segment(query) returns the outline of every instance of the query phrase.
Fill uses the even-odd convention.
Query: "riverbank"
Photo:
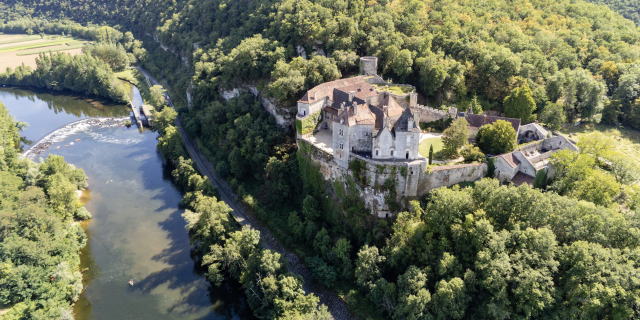
[[[125,126],[125,123],[130,117],[123,117],[121,118],[91,118],[78,120],[67,124],[51,132],[30,147],[22,153],[24,157],[33,160],[39,155],[55,144],[63,141],[63,139],[74,133],[92,126],[97,127],[108,127]],[[68,147],[69,145],[64,146]]]
[[[358,319],[350,313],[345,302],[341,299],[333,292],[324,288],[313,281],[311,274],[295,253],[289,251],[283,246],[278,241],[271,233],[269,229],[253,214],[249,208],[240,203],[238,198],[232,191],[227,182],[217,176],[213,166],[200,151],[198,147],[183,127],[179,115],[176,119],[176,125],[180,132],[188,153],[191,158],[195,163],[199,171],[209,179],[219,190],[221,200],[234,210],[231,213],[235,220],[243,226],[248,226],[259,231],[264,241],[261,242],[264,248],[275,251],[283,255],[288,262],[290,271],[304,279],[304,284],[303,289],[307,294],[312,293],[319,297],[320,303],[326,305],[334,319],[340,320],[345,319]],[[161,84],[144,70],[138,67],[137,69],[141,71],[153,84]],[[175,109],[173,102],[167,93],[168,101],[170,106]]]

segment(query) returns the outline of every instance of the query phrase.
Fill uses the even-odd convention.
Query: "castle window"
[[[376,156],[380,155],[379,154],[379,150],[376,150]]]
[[[343,136],[343,129],[340,129],[339,131],[339,135],[342,136]]]
[[[394,154],[394,151],[391,151],[391,155],[393,158]]]
[[[343,144],[341,144],[339,145],[340,149],[343,149]]]

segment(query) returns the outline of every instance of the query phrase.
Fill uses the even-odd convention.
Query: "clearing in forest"
[[[614,138],[615,143],[614,150],[619,152],[625,156],[630,161],[631,161],[640,167],[640,131],[629,128],[626,128],[622,126],[618,127],[607,125],[595,124],[582,124],[577,127],[571,126],[567,128],[560,130],[560,132],[568,137],[571,132],[573,136],[569,138],[576,141],[579,141],[581,135],[594,131],[598,131]]]
[[[36,65],[35,60],[39,53],[44,52],[62,52],[69,53],[73,55],[82,53],[81,49],[88,41],[70,36],[48,35],[41,36],[39,35],[13,34],[0,34],[0,72],[4,72],[8,67],[14,68],[24,64],[35,69]]]

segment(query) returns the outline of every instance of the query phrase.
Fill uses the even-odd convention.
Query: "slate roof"
[[[396,122],[393,128],[394,131],[408,131],[415,132],[419,133],[422,131],[417,127],[419,126],[418,122],[416,122],[410,108],[408,106]],[[408,121],[412,119],[413,121],[414,119],[414,124],[412,130],[408,130]]]
[[[366,104],[359,104],[357,105],[350,106],[343,110],[339,111],[339,116],[332,121],[352,126],[357,124],[360,125],[374,125],[376,119],[375,115]],[[354,108],[357,108],[357,111],[354,115]]]
[[[358,104],[364,104],[366,98],[378,95],[378,93],[373,86],[365,82],[363,83],[357,83],[352,85],[336,88],[333,91],[333,97],[332,101],[334,101],[333,105],[337,108],[343,102],[349,105],[349,91],[354,91],[355,95],[354,102]]]
[[[384,112],[384,106],[387,106],[387,115],[390,119],[391,126],[394,126],[396,121],[398,120],[404,111],[404,109],[397,103],[395,99],[388,95],[377,107],[371,107],[372,111],[376,116],[376,122],[375,127],[380,130],[383,126]]]
[[[357,89],[361,86],[363,87],[363,91],[369,90],[373,87],[365,81],[364,77],[359,76],[357,77],[337,80],[323,83],[309,90],[305,94],[298,102],[305,103],[312,103],[320,100],[327,96],[329,100],[336,101],[334,94],[343,90],[334,90],[347,87],[354,87]],[[314,96],[317,92],[317,100],[314,99]],[[347,100],[348,98],[348,90],[347,91]],[[358,97],[358,93],[356,93],[356,97]]]
[[[482,126],[487,124],[491,124],[499,120],[509,121],[513,127],[517,134],[519,130],[521,121],[520,119],[501,117],[470,114],[465,114],[465,118],[469,124],[469,127],[478,128]]]

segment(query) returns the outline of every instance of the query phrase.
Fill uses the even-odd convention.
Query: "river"
[[[67,161],[83,169],[89,178],[90,188],[83,193],[83,200],[94,218],[82,223],[89,238],[88,244],[81,253],[81,269],[89,268],[84,274],[86,288],[73,310],[77,319],[254,319],[241,290],[236,283],[227,283],[220,288],[210,286],[197,267],[190,250],[190,246],[180,206],[182,195],[169,179],[170,173],[156,149],[157,133],[146,129],[140,132],[135,125],[130,128],[122,127],[84,127],[60,138],[40,156],[44,158],[50,153],[64,156]],[[47,94],[9,88],[0,88],[0,99],[16,119],[31,124],[23,132],[23,145],[27,147],[62,125],[86,117],[120,117],[129,115],[129,108],[119,105],[106,105],[72,96]],[[135,284],[132,288],[128,283],[131,278]]]

